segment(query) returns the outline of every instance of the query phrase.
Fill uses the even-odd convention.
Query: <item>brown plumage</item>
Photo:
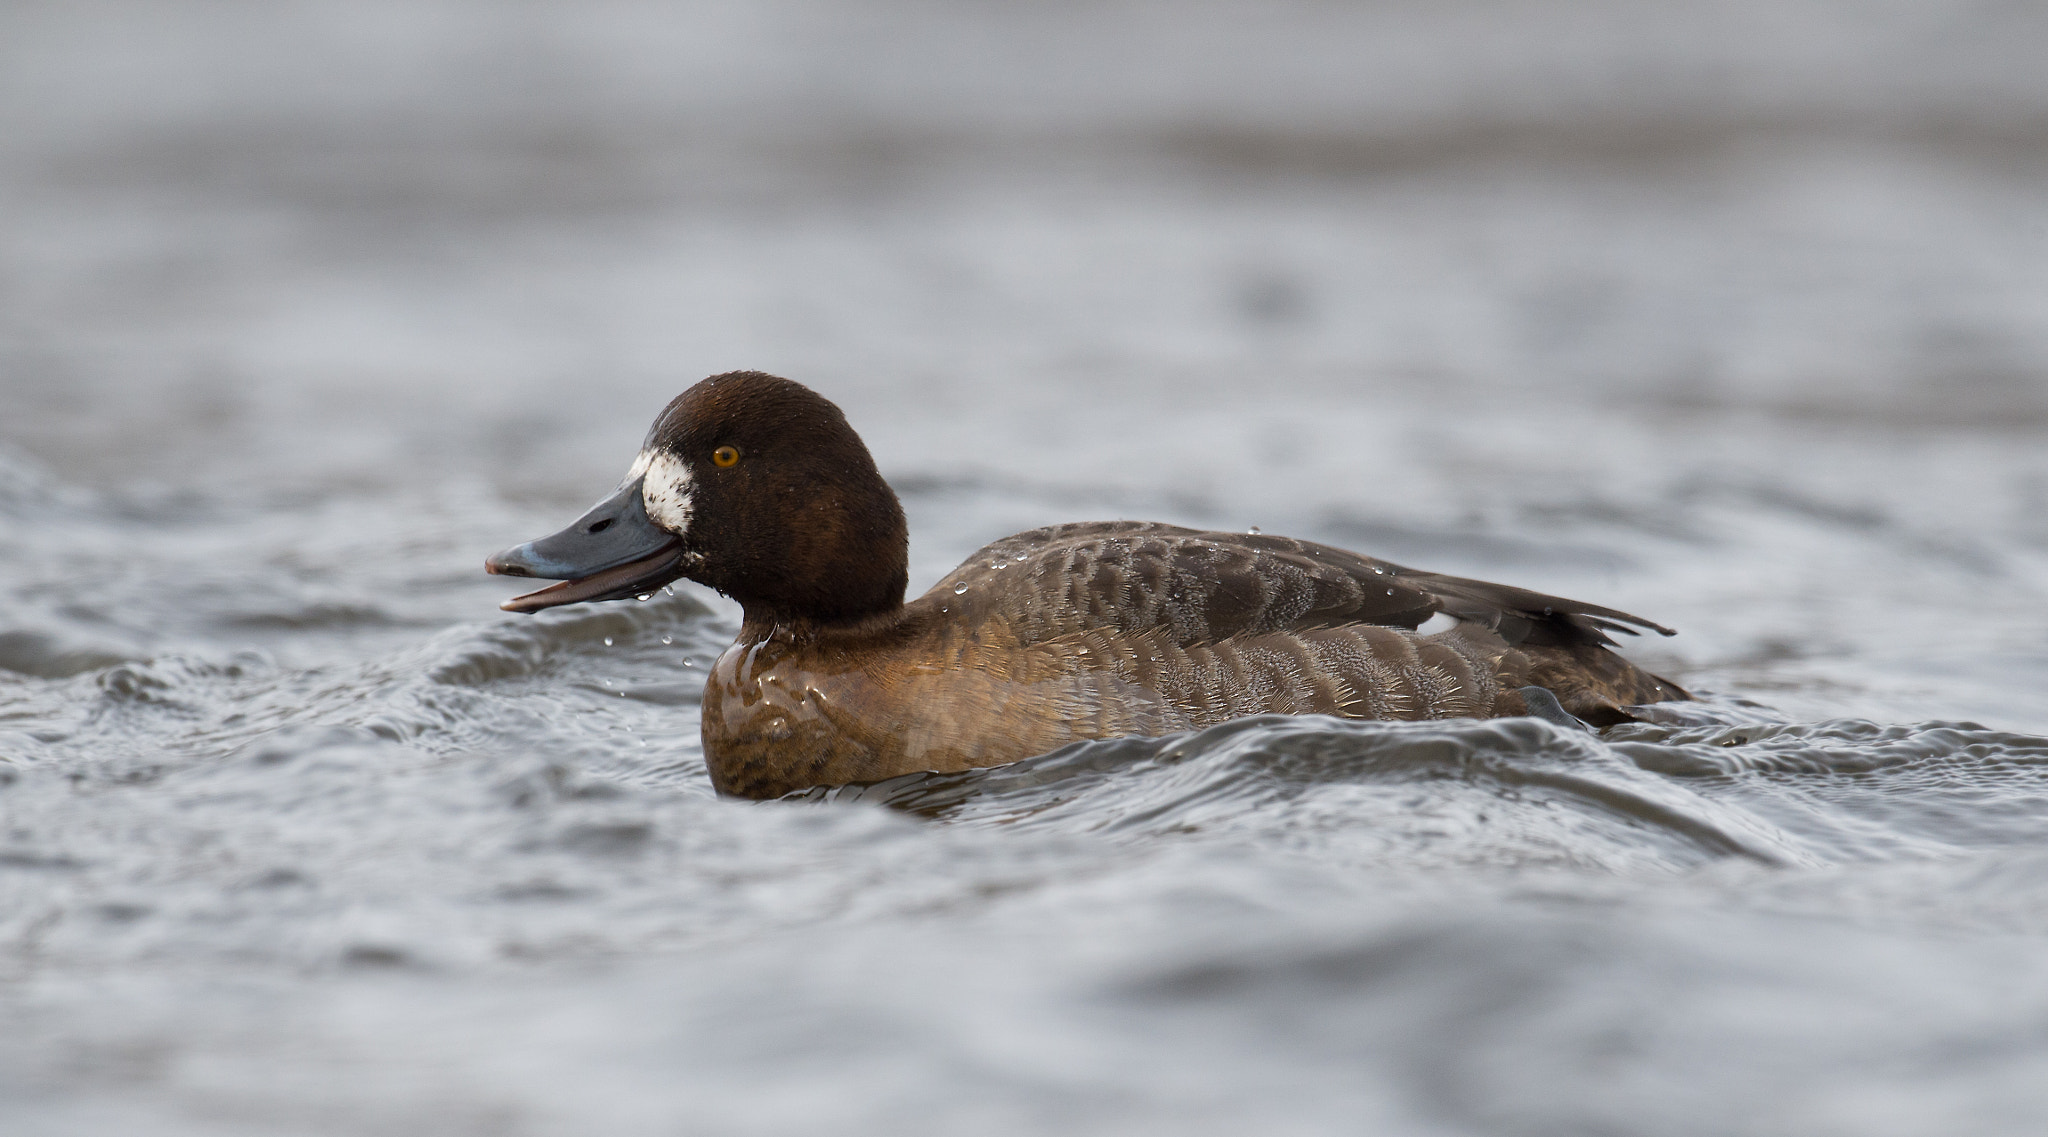
[[[682,574],[740,599],[746,614],[738,639],[716,662],[705,691],[701,722],[706,760],[718,790],[761,798],[808,787],[1008,763],[1078,740],[1182,732],[1257,713],[1323,714],[1385,720],[1527,714],[1520,686],[1547,687],[1573,713],[1600,726],[1629,719],[1625,705],[1691,697],[1613,653],[1607,631],[1668,630],[1625,613],[1504,586],[1423,572],[1290,537],[1199,531],[1149,522],[1084,522],[1025,532],[988,545],[916,601],[902,603],[908,549],[900,506],[839,409],[796,383],[745,371],[711,378],[682,395],[658,419],[637,469],[647,471],[562,534],[493,557],[491,571],[571,579],[506,605],[517,610],[640,593]],[[1431,636],[1415,630],[1439,612],[1460,622]],[[711,457],[723,446],[740,456],[727,468]],[[668,486],[645,483],[668,469],[681,470]],[[647,529],[636,545],[622,544],[636,524]]]

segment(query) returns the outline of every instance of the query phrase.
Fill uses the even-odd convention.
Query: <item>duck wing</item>
[[[1639,627],[1670,635],[1672,630],[1627,613],[1509,586],[1414,570],[1387,561],[1289,537],[1189,529],[1160,523],[1119,521],[1067,524],[1020,533],[982,548],[932,589],[925,599],[954,609],[968,624],[999,623],[1021,645],[1092,631],[1168,635],[1182,647],[1219,642],[1238,636],[1366,624],[1413,630],[1438,613],[1486,626],[1512,646],[1612,645],[1608,632],[1636,634]]]

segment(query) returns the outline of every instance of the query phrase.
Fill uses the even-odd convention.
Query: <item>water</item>
[[[0,21],[0,1108],[4,1133],[742,1133],[2035,1134],[2048,1110],[2048,201],[2041,15],[2024,4],[1604,4],[613,6],[559,11],[449,3],[10,7]],[[1528,720],[1410,725],[1254,719],[1183,738],[1092,743],[1011,767],[751,804],[712,798],[696,739],[698,690],[738,613],[692,585],[620,603],[512,617],[482,557],[559,526],[618,481],[653,413],[689,381],[736,366],[790,374],[839,400],[906,501],[919,589],[990,539],[1043,523],[1120,516],[1295,535],[1624,608],[1684,632],[1626,649],[1710,701],[1595,737]]]

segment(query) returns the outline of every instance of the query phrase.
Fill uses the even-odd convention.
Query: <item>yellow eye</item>
[[[740,455],[739,451],[734,447],[728,445],[717,448],[712,455],[715,465],[722,467],[731,467],[739,461]]]

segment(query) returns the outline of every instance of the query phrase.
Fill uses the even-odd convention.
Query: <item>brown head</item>
[[[733,372],[706,378],[673,400],[657,419],[621,488],[562,532],[500,553],[486,562],[492,573],[560,579],[566,582],[507,602],[507,610],[530,612],[562,604],[643,594],[681,576],[696,580],[740,601],[751,619],[846,622],[899,608],[907,581],[907,529],[899,502],[838,407],[800,384],[758,372]]]

